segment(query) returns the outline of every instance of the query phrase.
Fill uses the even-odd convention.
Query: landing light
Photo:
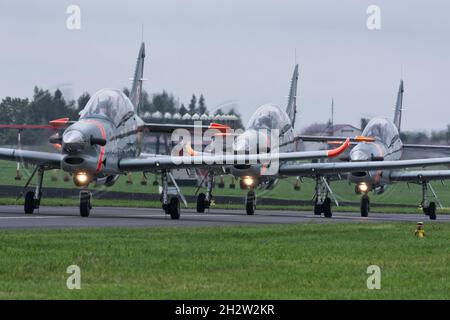
[[[251,187],[254,183],[254,181],[253,177],[249,176],[245,177],[242,178],[244,179],[242,179],[244,183],[247,187]]]
[[[361,183],[359,184],[358,185],[358,191],[361,193],[365,193],[367,192],[369,188],[367,184],[365,183]]]
[[[76,173],[74,177],[74,181],[75,185],[80,186],[85,186],[89,184],[90,180],[89,176],[87,173],[83,172],[78,172],[80,173]]]

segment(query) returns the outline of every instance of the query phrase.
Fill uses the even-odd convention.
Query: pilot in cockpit
[[[106,99],[108,100],[104,100],[99,102],[95,111],[95,113],[101,116],[103,116],[107,118],[111,118],[112,114],[111,112],[112,108],[112,102],[110,98]]]

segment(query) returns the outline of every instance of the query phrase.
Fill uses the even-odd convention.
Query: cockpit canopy
[[[261,129],[267,129],[269,130],[274,129],[278,129],[283,132],[287,130],[291,126],[291,122],[287,114],[278,107],[274,105],[267,104],[262,106],[257,109],[248,122],[247,129],[252,129],[256,130]]]
[[[399,138],[399,134],[398,130],[392,122],[387,119],[383,118],[374,118],[368,123],[362,133],[362,136],[368,137],[372,137],[383,142],[388,146],[390,146],[394,139]]]
[[[123,118],[127,115],[134,112],[134,108],[133,105],[127,96],[119,89],[102,89],[94,94],[89,100],[84,109],[80,113],[80,119],[89,118],[104,118],[113,122],[116,126],[119,125]]]

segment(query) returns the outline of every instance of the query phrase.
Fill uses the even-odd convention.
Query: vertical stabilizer
[[[291,120],[292,127],[294,127],[297,110],[296,101],[297,94],[298,76],[298,64],[296,64],[291,81],[290,89],[286,111],[287,114]]]
[[[404,87],[403,80],[401,80],[398,92],[396,104],[395,109],[394,119],[393,121],[399,132],[400,132],[401,124],[402,111],[403,97]]]
[[[146,43],[142,42],[139,52],[136,65],[133,79],[132,86],[130,93],[130,99],[134,106],[137,113],[138,109],[141,102],[142,91],[143,81],[144,81],[143,76],[144,67],[145,53],[145,44]]]

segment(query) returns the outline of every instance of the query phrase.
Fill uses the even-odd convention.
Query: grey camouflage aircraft
[[[240,164],[315,159],[337,156],[348,147],[348,141],[337,149],[302,152],[287,152],[281,153],[209,155],[192,156],[146,155],[141,153],[142,134],[145,129],[155,132],[169,132],[179,129],[193,130],[197,126],[149,123],[145,123],[138,115],[138,108],[141,98],[145,53],[145,46],[142,42],[138,57],[129,99],[120,89],[103,89],[94,94],[81,112],[78,121],[71,121],[66,118],[50,121],[51,125],[62,130],[51,137],[49,143],[61,145],[60,153],[55,153],[6,148],[0,148],[0,159],[34,164],[35,168],[24,188],[24,192],[35,175],[37,175],[36,190],[25,192],[24,213],[31,214],[39,207],[42,195],[43,178],[45,171],[52,169],[60,169],[71,174],[75,185],[81,187],[79,208],[81,217],[88,217],[92,208],[91,199],[92,195],[87,186],[92,182],[112,186],[121,174],[133,171],[160,172],[162,181],[162,193],[161,198],[163,210],[174,219],[180,218],[180,202],[177,196],[169,197],[168,179],[171,178],[173,184],[179,189],[169,170],[176,168],[210,168],[221,167],[225,164],[236,164],[237,170]],[[445,163],[450,162],[448,158]]]
[[[422,200],[421,205],[424,213],[429,216],[432,220],[436,219],[436,202],[430,201],[429,190],[435,199],[437,197],[429,181],[434,180],[450,179],[450,170],[422,170],[406,171],[394,170],[388,165],[383,165],[397,160],[404,159],[405,151],[410,155],[420,153],[448,153],[450,146],[440,145],[406,144],[402,143],[400,136],[404,87],[404,83],[402,79],[399,86],[393,120],[381,117],[374,118],[370,121],[362,132],[362,136],[373,138],[375,141],[363,141],[356,144],[351,150],[348,158],[340,159],[350,163],[341,163],[325,164],[316,171],[316,204],[314,210],[315,214],[321,214],[324,201],[330,202],[329,196],[332,192],[329,185],[329,180],[335,178],[335,174],[347,170],[351,171],[347,179],[356,185],[355,192],[362,195],[360,208],[361,216],[367,217],[370,210],[369,192],[371,191],[375,194],[380,194],[384,192],[389,184],[396,182],[407,182],[420,184],[422,188]],[[307,137],[307,141],[326,141],[325,137]],[[380,164],[377,169],[366,167],[367,162]],[[290,173],[295,172],[295,168],[285,168]],[[413,162],[422,160],[408,160]],[[330,136],[328,140],[334,140]]]
[[[395,169],[430,166],[447,163],[447,158],[439,158],[400,160],[403,148],[430,150],[450,148],[443,146],[409,145],[402,145],[397,127],[400,128],[402,96],[399,92],[395,121],[396,125],[387,119],[381,118],[373,119],[367,126],[361,136],[352,138],[325,136],[310,136],[302,135],[294,137],[295,116],[297,112],[296,100],[298,77],[298,65],[296,65],[292,77],[286,111],[274,105],[264,105],[257,109],[249,121],[243,134],[236,137],[234,151],[251,153],[251,140],[268,141],[264,147],[270,146],[270,131],[277,130],[279,149],[285,152],[294,152],[297,139],[307,142],[346,141],[356,145],[351,152],[350,163],[307,163],[297,164],[292,161],[285,161],[281,162],[277,171],[271,174],[264,174],[264,169],[270,167],[270,163],[249,164],[229,166],[225,167],[225,171],[240,179],[242,189],[248,189],[245,203],[247,215],[253,215],[256,208],[256,188],[274,188],[280,178],[289,176],[312,177],[316,180],[315,204],[314,209],[315,214],[319,215],[323,213],[325,217],[332,217],[329,178],[348,174],[352,182],[367,186],[361,205],[363,216],[367,216],[368,208],[367,192],[372,189],[384,188],[388,181],[418,181],[424,185],[424,211],[429,214],[431,218],[435,218],[435,203],[429,202],[426,193],[426,186],[431,186],[426,182],[432,179],[441,179],[450,176],[450,171],[389,171]],[[214,169],[210,169],[206,177],[207,181],[206,194],[200,193],[197,199],[197,212],[204,212],[212,198],[212,185]],[[403,81],[400,90],[403,94]]]

